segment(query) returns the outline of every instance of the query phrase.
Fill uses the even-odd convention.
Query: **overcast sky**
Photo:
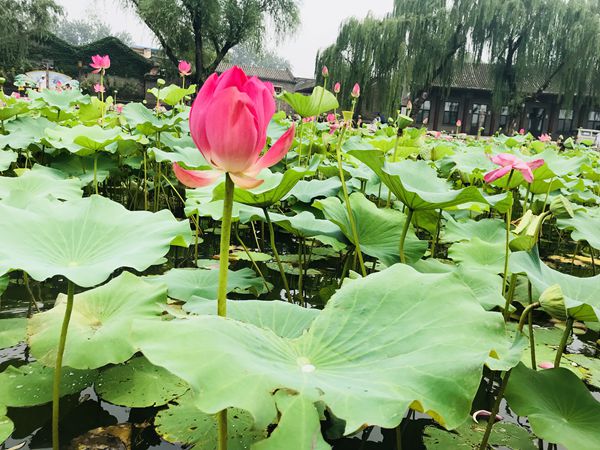
[[[269,47],[274,49],[292,64],[294,75],[302,77],[312,77],[314,73],[314,63],[316,54],[319,49],[326,47],[335,41],[340,24],[348,17],[365,17],[371,10],[375,16],[382,16],[392,9],[393,0],[302,0],[301,17],[302,23],[297,34],[281,42],[270,42]],[[57,0],[64,8],[70,18],[79,19],[95,14],[111,25],[114,31],[126,31],[130,33],[137,44],[145,46],[157,46],[152,33],[137,17],[134,13],[125,9],[120,0]]]

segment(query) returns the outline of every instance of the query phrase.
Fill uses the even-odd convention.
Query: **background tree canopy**
[[[288,33],[294,31],[299,19],[298,0],[123,0],[132,7],[156,36],[167,57],[175,66],[181,58],[194,60],[195,82],[201,82],[212,73],[232,48],[241,43],[252,43],[258,46],[264,39],[266,22],[273,26],[276,33]]]
[[[111,36],[117,38],[125,44],[130,46],[133,45],[133,38],[129,33],[125,32],[114,33],[107,23],[102,21],[99,17],[91,17],[84,20],[71,20],[64,18],[58,22],[52,31],[57,36],[72,45],[77,46],[81,46]]]
[[[433,83],[448,86],[454,72],[467,62],[489,63],[494,66],[494,106],[509,105],[511,114],[516,114],[525,99],[534,98],[551,84],[559,85],[567,100],[587,96],[596,97],[600,86],[600,1],[593,0],[395,0],[394,11],[382,19],[368,17],[361,21],[352,18],[342,25],[336,42],[317,56],[317,77],[322,65],[328,65],[333,77],[347,87],[358,81],[362,85],[367,108],[377,105],[382,111],[393,112],[399,108],[403,94],[409,94],[413,100],[413,114],[417,113]]]

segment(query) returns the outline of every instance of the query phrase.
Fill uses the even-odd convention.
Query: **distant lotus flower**
[[[340,82],[336,82],[334,86],[334,90],[333,88],[335,94],[338,94],[341,90],[341,86]]]
[[[110,68],[110,57],[107,55],[102,56],[100,55],[95,55],[93,56],[92,57],[92,63],[89,65],[96,70],[91,71],[93,72],[91,73],[98,73],[107,69]]]
[[[315,117],[313,116],[309,117],[306,117],[302,119],[303,124],[304,123],[308,123],[311,122],[315,120]]]
[[[188,61],[182,60],[180,60],[178,65],[178,69],[180,74],[180,76],[189,76],[191,73],[191,65]]]
[[[123,110],[123,104],[117,104],[115,107],[116,112],[119,114],[121,114]]]
[[[95,93],[103,93],[105,92],[105,88],[102,84],[98,83],[96,83],[93,88]]]
[[[21,98],[21,94],[18,92],[14,92],[10,95],[14,98],[17,99]]]
[[[544,164],[544,159],[538,159],[527,163],[514,155],[506,153],[502,153],[497,155],[492,156],[491,160],[496,164],[502,166],[501,168],[490,171],[484,176],[484,180],[486,183],[490,183],[500,178],[514,170],[521,172],[525,180],[530,183],[533,182],[533,175],[532,170],[536,169]]]
[[[292,144],[295,131],[294,124],[261,156],[267,140],[267,127],[276,109],[273,86],[254,77],[248,77],[241,68],[235,66],[218,76],[216,73],[210,76],[199,91],[190,111],[189,119],[190,133],[197,147],[214,170],[204,171],[187,170],[174,163],[173,168],[178,180],[188,187],[200,187],[212,184],[224,172],[228,173],[232,181],[241,188],[248,189],[259,186],[264,181],[254,177],[263,169],[270,167],[277,163],[285,156]]]
[[[553,362],[547,361],[543,361],[538,364],[538,367],[542,369],[551,369],[555,367]]]
[[[544,133],[539,136],[539,140],[542,142],[550,142],[552,141],[552,137],[549,135],[545,133]]]
[[[439,131],[438,130],[435,134],[435,138],[438,139],[441,137],[441,132]]]
[[[519,130],[519,134],[522,135],[526,134],[525,133],[525,129],[523,128],[522,128]]]
[[[351,94],[351,95],[353,98],[357,98],[359,97],[361,92],[360,89],[360,85],[357,83],[356,83],[353,88]]]
[[[457,120],[456,125],[457,128],[460,128],[462,126],[462,122],[459,118],[459,120]]]
[[[322,75],[324,78],[328,78],[329,76],[329,71],[327,67],[328,66],[323,66],[322,71]]]
[[[337,120],[336,115],[332,113],[329,113],[327,116],[327,121],[330,122],[336,122]]]

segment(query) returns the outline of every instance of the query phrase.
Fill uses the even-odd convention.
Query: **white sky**
[[[371,10],[375,16],[381,16],[392,10],[393,0],[302,0],[301,13],[301,25],[295,35],[281,42],[268,42],[269,47],[274,49],[292,64],[294,75],[302,77],[312,77],[314,73],[314,63],[317,51],[333,43],[336,39],[339,26],[346,18],[354,16],[360,18],[365,17]],[[95,14],[111,25],[114,31],[126,31],[130,33],[137,44],[145,46],[157,46],[152,33],[137,17],[135,13],[124,8],[121,0],[55,0],[63,6],[70,19],[82,19],[89,15]]]

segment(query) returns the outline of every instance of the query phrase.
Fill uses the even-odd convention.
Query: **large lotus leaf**
[[[301,93],[296,93],[284,92],[278,97],[287,103],[302,117],[308,117],[317,116],[325,112],[338,108],[339,104],[335,96],[329,91],[320,86],[316,86],[309,97]]]
[[[176,146],[171,148],[171,151],[165,151],[154,147],[149,149],[149,153],[153,156],[157,162],[181,162],[189,167],[198,168],[208,166],[208,164],[200,152],[196,147],[182,147]]]
[[[600,299],[598,295],[600,284],[600,275],[586,278],[582,278],[564,274],[549,267],[541,261],[536,250],[529,253],[525,252],[517,252],[510,255],[510,268],[513,273],[525,273],[532,284],[534,300],[538,298],[542,292],[553,285],[558,284],[561,288],[565,304],[570,316],[582,321],[598,321],[600,317]]]
[[[464,267],[477,268],[485,270],[495,274],[502,273],[504,269],[505,257],[505,243],[502,241],[486,241],[475,237],[470,240],[456,243],[450,246],[448,250],[448,257],[457,263]]]
[[[161,367],[155,366],[143,357],[136,357],[123,364],[110,367],[99,374],[94,386],[98,395],[104,400],[117,405],[132,407],[140,407],[161,406],[178,397],[182,396],[189,388],[186,383]]]
[[[557,218],[557,226],[562,229],[572,230],[571,235],[573,240],[578,241],[582,240],[587,242],[596,249],[600,249],[600,207],[599,207],[576,211],[573,218]]]
[[[149,135],[161,132],[173,130],[176,124],[182,120],[179,116],[169,117],[159,117],[151,110],[147,108],[141,103],[132,102],[123,107],[122,115],[131,128],[135,128],[144,135]]]
[[[265,329],[271,330],[280,337],[289,338],[295,338],[301,336],[310,326],[319,314],[319,310],[305,308],[286,302],[275,300],[271,301],[249,300],[227,300],[227,317]],[[203,301],[201,302],[190,302],[183,307],[188,311],[198,314],[216,314],[216,301]]]
[[[13,346],[25,340],[26,335],[27,319],[23,318],[9,318],[0,320],[0,349]]]
[[[81,125],[77,125],[71,128],[62,126],[54,128],[49,128],[45,130],[46,138],[50,144],[57,148],[64,148],[71,152],[80,155],[89,155],[101,150],[110,150],[109,145],[121,138],[121,129],[116,127],[110,128],[103,128],[97,125],[89,126]]]
[[[399,243],[406,217],[402,212],[388,208],[384,209],[379,208],[360,193],[354,193],[350,195],[350,200],[361,251],[382,261],[385,265],[389,266],[399,261]],[[314,206],[322,210],[326,218],[337,225],[350,242],[353,242],[353,236],[346,208],[338,197],[331,197],[326,199],[315,201]],[[427,248],[427,242],[419,240],[411,229],[407,235],[404,249],[407,260],[411,262],[420,259],[424,254]]]
[[[33,210],[26,210],[0,204],[0,260],[6,266],[28,272],[32,278],[41,281],[56,275],[63,275],[78,285],[84,287],[94,286],[106,280],[112,272],[121,267],[131,267],[142,272],[155,263],[169,251],[170,245],[184,245],[192,239],[188,221],[178,222],[168,210],[153,213],[142,211],[128,211],[121,205],[106,198],[94,196],[62,203],[50,202],[37,202]]]
[[[453,154],[446,157],[446,159],[454,163],[454,169],[459,171],[470,179],[471,182],[474,177],[481,179],[485,173],[496,168],[496,166],[484,152],[468,148],[457,151]]]
[[[205,200],[196,198],[188,194],[186,201],[185,214],[190,217],[193,214],[198,214],[202,217],[210,217],[214,220],[221,221],[223,213],[223,200],[219,200],[206,202]],[[259,208],[234,202],[232,209],[232,220],[244,223],[257,220],[265,220],[264,212]],[[275,220],[275,214],[270,214],[271,220]]]
[[[520,364],[512,370],[505,394],[508,403],[512,410],[519,415],[527,417],[533,431],[540,438],[550,442],[559,444],[573,450],[597,448],[600,437],[600,404],[578,378],[567,369],[559,368],[537,371],[528,368]]]
[[[534,170],[534,185],[537,180],[542,180],[554,177],[560,177],[570,174],[579,175],[581,169],[584,164],[589,163],[589,159],[584,155],[569,157],[552,149],[546,149],[545,151],[527,159],[544,159],[544,165]]]
[[[67,200],[80,199],[83,194],[79,180],[75,179],[65,179],[60,172],[49,169],[43,170],[29,170],[18,177],[0,177],[0,199],[3,204],[13,206],[19,208],[25,208],[32,203],[40,199],[53,200],[51,199]]]
[[[214,270],[187,268],[172,269],[160,276],[153,276],[145,279],[150,283],[167,285],[169,297],[183,301],[188,301],[194,296],[210,299],[216,299],[219,279],[219,270]],[[234,292],[240,294],[252,294],[257,296],[267,292],[262,278],[256,276],[255,272],[249,268],[244,268],[236,271],[229,270],[227,282],[227,292]]]
[[[8,134],[4,135],[0,135],[0,148],[10,147],[16,150],[26,149],[30,145],[39,142],[45,135],[45,128],[54,128],[56,124],[43,117],[21,117],[6,124],[5,128]]]
[[[46,367],[37,361],[29,364],[17,367],[10,365],[0,374],[0,398],[6,406],[17,407],[26,407],[44,404],[52,401],[52,388],[55,370],[51,367]],[[60,390],[62,396],[76,393],[91,385],[96,379],[97,371],[89,371],[77,370],[63,366]]]
[[[244,204],[256,207],[268,207],[280,201],[296,184],[300,180],[306,176],[314,174],[319,161],[317,156],[309,168],[299,167],[292,168],[287,170],[283,173],[277,172],[272,172],[268,169],[261,170],[257,178],[265,181],[259,186],[252,189],[247,189],[235,188],[234,193],[234,201]],[[225,184],[222,183],[213,190],[213,200],[223,200],[225,191]]]
[[[0,152],[0,172],[2,172],[8,169],[12,163],[14,163],[18,158],[18,154],[12,151],[8,150],[3,150],[1,151]]]
[[[51,166],[69,176],[78,178],[83,186],[88,185],[93,182],[94,178],[93,167],[95,158],[97,167],[96,176],[97,182],[103,182],[109,175],[111,170],[116,169],[117,165],[116,161],[107,154],[102,153],[90,156],[81,156],[69,153],[65,153],[53,159]]]
[[[289,394],[284,391],[278,391],[275,395],[277,407],[281,414],[277,427],[273,431],[267,439],[259,442],[252,446],[252,450],[271,450],[292,449],[330,450],[331,446],[326,443],[323,438],[321,432],[321,425],[318,411],[312,401],[301,395],[293,395]]]
[[[181,87],[174,84],[169,84],[171,85],[161,88],[160,91],[157,87],[147,90],[154,95],[154,97],[163,102],[171,106],[178,104],[185,96],[194,94],[196,90],[196,85],[192,84],[186,88]]]
[[[152,284],[128,272],[124,273],[102,286],[75,295],[71,320],[69,326],[64,357],[64,365],[78,369],[88,369],[101,367],[107,364],[118,364],[130,358],[137,350],[130,337],[132,320],[157,317],[162,314],[167,298],[167,289],[165,285]],[[51,310],[36,314],[30,320],[28,328],[29,342],[32,355],[46,365],[53,365],[56,357],[56,351],[66,304],[66,295],[60,294],[57,299],[56,304]]]
[[[323,401],[335,416],[346,422],[346,433],[354,432],[365,424],[393,428],[399,424],[409,406],[428,413],[449,428],[456,428],[468,417],[472,400],[479,386],[482,367],[493,349],[505,344],[504,324],[500,315],[484,311],[475,297],[453,274],[420,274],[408,266],[399,264],[364,278],[350,281],[332,296],[307,333],[296,339],[281,338],[271,331],[237,321],[216,316],[203,316],[167,322],[141,321],[135,324],[135,340],[150,361],[166,368],[189,383],[196,392],[202,393],[196,400],[197,407],[211,414],[227,407],[238,407],[251,412],[259,429],[266,426],[277,417],[273,390],[287,388],[305,396],[312,402]]]
[[[294,234],[305,238],[317,236],[329,236],[340,241],[344,241],[344,236],[337,225],[328,220],[318,219],[310,211],[304,211],[293,216],[289,216],[277,215],[274,221],[281,227]]]
[[[433,426],[429,426],[424,429],[424,437],[423,442],[428,450],[472,450],[478,448],[482,440],[487,424],[487,420],[480,423],[468,423],[463,425],[453,432],[448,432]],[[507,423],[501,422],[494,425],[489,440],[489,444],[494,448],[498,447],[516,450],[538,450],[538,448],[533,442],[534,437],[524,428],[512,423]]]
[[[29,110],[29,105],[27,101],[21,100],[23,101],[15,101],[14,103],[4,106],[0,110],[0,121],[4,121],[12,117],[25,113]],[[2,100],[6,102],[6,97]]]
[[[34,91],[28,91],[29,97],[37,103],[42,103],[50,107],[58,109],[62,111],[66,111],[73,105],[80,103],[87,104],[90,100],[90,96],[84,95],[77,89],[60,91],[49,89],[44,89],[38,93]]]
[[[335,196],[341,188],[341,180],[337,177],[332,177],[325,180],[311,179],[313,180],[300,180],[284,198],[285,199],[292,197],[304,203],[311,203],[312,200],[318,197],[326,197]]]
[[[3,443],[12,433],[14,429],[14,425],[12,421],[6,416],[7,411],[5,406],[0,405],[0,443]]]
[[[499,219],[484,219],[477,221],[473,220],[457,221],[450,217],[445,226],[440,240],[447,243],[462,241],[467,241],[475,237],[488,242],[496,242],[506,239],[506,226],[504,221]]]
[[[177,443],[192,444],[191,450],[217,450],[217,425],[215,415],[207,414],[198,409],[190,394],[186,394],[168,408],[158,413],[155,419],[156,430],[167,442]],[[253,430],[253,421],[251,416],[245,411],[238,409],[229,409],[227,414],[228,424],[228,450],[248,450],[254,442],[263,439],[266,434],[262,431]]]
[[[392,191],[395,196],[410,209],[415,210],[444,208],[470,202],[487,203],[482,194],[473,186],[458,190],[454,190],[452,186],[448,181],[438,178],[436,171],[425,161],[417,161],[407,160],[394,163],[387,163],[382,152],[370,150],[355,150],[348,152],[369,166]]]

